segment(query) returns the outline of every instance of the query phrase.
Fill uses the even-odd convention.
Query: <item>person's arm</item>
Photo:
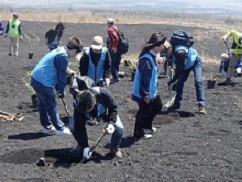
[[[107,51],[105,60],[104,69],[103,79],[105,80],[106,78],[110,78],[111,68],[111,59],[109,51]]]
[[[117,119],[118,112],[117,108],[117,104],[113,97],[109,91],[109,90],[106,89],[101,87],[100,90],[100,97],[101,103],[105,105],[106,106],[108,111],[107,116],[108,116],[107,118],[109,123],[111,122],[116,123]]]
[[[111,49],[117,49],[118,47],[119,38],[118,35],[118,31],[113,29],[114,28],[109,28],[108,31],[109,37],[110,35],[111,43]]]
[[[22,36],[22,31],[21,22],[18,28],[19,36]]]
[[[230,37],[232,36],[239,37],[241,36],[241,33],[235,30],[229,30],[223,37],[224,42],[227,42],[229,36]]]
[[[139,89],[141,97],[144,98],[150,98],[150,84],[152,73],[152,67],[149,59],[145,58],[144,58],[140,60],[138,70],[139,68],[140,76],[142,81],[140,85],[140,89]]]
[[[8,22],[5,33],[8,34],[9,30],[9,22]]]
[[[88,72],[89,62],[89,56],[84,52],[83,51],[83,56],[81,58],[79,63],[79,67],[80,75],[83,76],[88,76]]]
[[[66,81],[67,73],[66,74],[68,63],[68,59],[67,55],[61,54],[62,55],[57,55],[54,59],[54,64],[57,70],[57,83],[56,87],[57,91],[61,94],[64,94],[64,90],[66,85]]]

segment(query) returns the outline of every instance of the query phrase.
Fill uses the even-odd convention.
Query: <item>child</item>
[[[135,75],[132,92],[132,98],[139,104],[139,109],[137,113],[136,118],[134,129],[134,139],[148,139],[152,137],[152,134],[144,133],[144,129],[148,129],[151,130],[151,133],[156,133],[156,128],[152,126],[152,122],[156,115],[160,112],[162,108],[162,104],[161,99],[159,95],[157,95],[158,77],[158,70],[156,61],[156,57],[161,51],[164,47],[163,45],[166,39],[162,33],[153,33],[150,38],[148,42],[144,44],[143,48],[139,56],[139,60]]]
[[[111,143],[110,154],[117,157],[122,158],[122,153],[119,148],[124,131],[123,125],[118,115],[117,104],[114,99],[110,92],[106,88],[98,87],[93,87],[84,91],[80,91],[79,88],[84,87],[79,85],[79,84],[83,83],[81,77],[76,77],[70,89],[70,91],[73,95],[75,99],[74,102],[74,123],[70,127],[73,135],[78,144],[78,146],[83,152],[83,158],[87,160],[91,157],[91,153],[88,142],[88,137],[86,127],[86,121],[90,119],[99,118],[108,123],[107,127],[105,128],[106,132],[112,135],[111,139]]]

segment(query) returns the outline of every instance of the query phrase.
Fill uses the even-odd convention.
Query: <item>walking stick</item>
[[[228,53],[230,52],[229,49],[228,45],[226,41],[224,41],[224,43],[226,46]]]
[[[64,98],[61,98],[64,106],[65,108],[65,110],[67,114],[67,115],[69,119],[69,111],[66,104],[64,100]]]

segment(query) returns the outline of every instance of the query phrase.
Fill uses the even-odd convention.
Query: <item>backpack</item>
[[[129,46],[129,42],[127,38],[125,38],[123,33],[122,32],[118,32],[119,41],[118,44],[118,51],[120,54],[124,54],[128,52]]]
[[[173,32],[173,34],[171,36],[171,37],[170,41],[174,49],[175,47],[175,46],[179,45],[183,45],[189,47],[191,47],[194,43],[194,38],[192,36],[188,36],[190,35],[186,32],[182,30],[180,30]]]

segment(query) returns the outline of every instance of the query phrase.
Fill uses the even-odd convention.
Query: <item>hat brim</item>
[[[97,50],[101,50],[103,46],[101,45],[91,45],[90,47]]]

